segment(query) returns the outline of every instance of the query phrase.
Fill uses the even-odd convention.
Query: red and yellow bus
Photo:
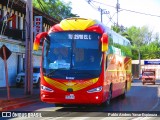
[[[35,39],[34,44],[34,50],[38,50],[39,45],[42,38],[44,39],[43,44],[42,52],[41,69],[41,83],[40,81],[41,88],[40,95],[43,102],[59,104],[96,104],[109,103],[111,99],[121,95],[124,96],[126,91],[130,89],[131,83],[131,58],[126,56],[123,50],[121,50],[121,46],[129,50],[130,44],[128,40],[117,34],[96,20],[81,18],[69,18],[63,20],[59,23],[50,28],[49,32],[43,32],[38,34]]]

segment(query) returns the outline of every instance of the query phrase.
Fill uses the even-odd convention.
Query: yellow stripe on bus
[[[72,88],[74,90],[72,91],[77,91],[85,88],[96,83],[97,82],[99,78],[95,78],[90,80],[84,80],[80,82],[74,82],[73,80],[73,84],[68,84],[69,82],[68,83],[66,82],[62,83],[57,81],[58,80],[54,80],[50,78],[44,77],[44,80],[49,84],[55,87],[64,91],[67,91],[68,88]]]
[[[96,25],[96,21],[89,19],[84,19],[78,18],[80,19],[76,18],[78,19],[72,18],[74,19],[66,19],[61,21],[60,23],[60,27],[64,30],[84,30],[89,27],[94,25],[95,23]]]
[[[131,72],[131,70],[130,70],[106,70],[109,72],[114,72],[121,71],[126,72],[124,71]]]

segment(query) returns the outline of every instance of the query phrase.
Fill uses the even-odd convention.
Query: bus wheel
[[[64,107],[64,104],[55,104],[55,107]]]
[[[121,99],[124,99],[126,96],[125,92],[126,94],[125,90],[124,93],[121,95],[120,96]]]
[[[125,88],[124,93],[120,95],[120,98],[123,99],[126,97],[127,85],[127,80],[125,83]]]
[[[112,98],[112,85],[111,83],[109,93],[107,101],[106,100],[107,105],[109,105]]]
[[[127,91],[127,79],[125,82],[125,91]]]

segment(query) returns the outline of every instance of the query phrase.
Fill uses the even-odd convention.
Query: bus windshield
[[[56,78],[65,79],[70,78],[75,79],[94,78],[99,76],[101,72],[101,68],[102,54],[101,50],[99,48],[99,40],[101,36],[100,34],[93,32],[80,32],[76,31],[78,32],[60,32],[50,33],[48,38],[44,42],[43,62],[42,60],[43,68],[43,74],[52,78]]]

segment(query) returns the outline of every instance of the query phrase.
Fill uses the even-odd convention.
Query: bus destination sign
[[[85,34],[73,34],[75,35],[71,34],[68,34],[68,39],[80,39],[84,40],[82,39],[87,40],[91,40],[91,35]]]

